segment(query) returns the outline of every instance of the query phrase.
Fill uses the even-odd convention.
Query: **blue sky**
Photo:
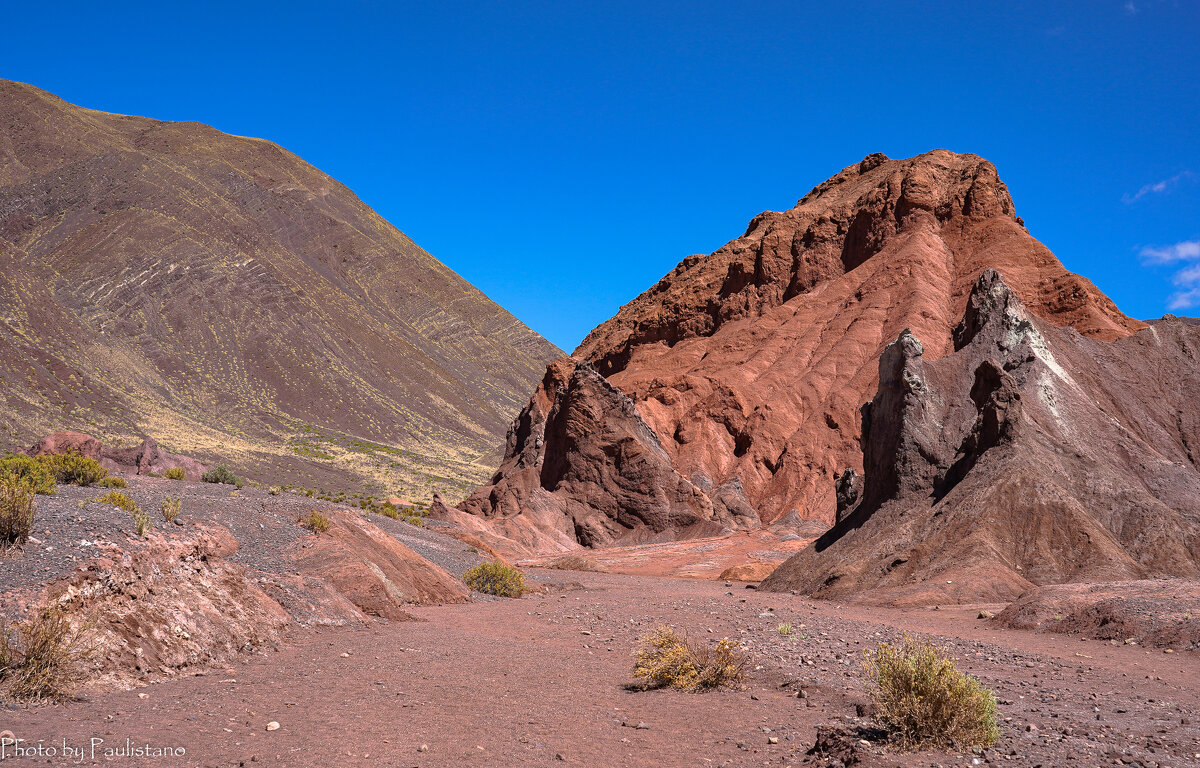
[[[760,210],[788,208],[814,185],[873,151],[900,158],[938,147],[980,154],[995,162],[1031,232],[1135,317],[1200,312],[1200,5],[1190,0],[1093,0],[1089,2],[710,2],[313,3],[299,0],[287,3],[4,3],[5,46],[0,49],[0,76],[32,83],[81,105],[116,112],[207,122],[224,131],[274,140],[342,181],[417,242],[566,350],[690,253],[709,252],[736,236]]]

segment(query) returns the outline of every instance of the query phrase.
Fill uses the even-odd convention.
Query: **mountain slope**
[[[557,350],[399,232],[339,183],[268,141],[230,136],[198,123],[173,123],[85,110],[28,85],[3,81],[0,88],[0,390],[5,399],[8,442],[17,446],[42,433],[66,427],[118,437],[148,433],[173,450],[230,461],[253,476],[342,488],[368,478],[383,488],[427,496],[433,487],[454,491],[479,479],[513,415]]]
[[[924,342],[930,360],[952,350],[951,336],[975,280],[988,266],[998,269],[1035,315],[1091,338],[1109,340],[1127,336],[1145,325],[1126,317],[1086,279],[1067,272],[1053,254],[1027,232],[995,167],[978,156],[937,150],[904,161],[873,154],[815,188],[788,211],[762,213],[751,222],[746,233],[709,256],[692,256],[588,336],[572,357],[589,364],[632,401],[637,415],[653,432],[676,472],[709,497],[726,499],[701,516],[716,527],[745,526],[748,508],[765,524],[788,521],[833,524],[836,514],[835,481],[848,467],[862,473],[860,408],[876,390],[879,354],[907,327]],[[672,536],[671,527],[610,512],[615,491],[593,483],[579,495],[582,455],[565,462],[576,467],[569,482],[547,469],[579,446],[557,442],[547,427],[564,406],[581,411],[569,373],[547,378],[510,432],[508,456],[497,475],[468,499],[461,508],[534,550],[644,538],[647,525],[655,536]],[[591,473],[596,479],[622,475],[622,445],[588,447],[588,454],[614,466]],[[538,543],[525,522],[547,533]]]

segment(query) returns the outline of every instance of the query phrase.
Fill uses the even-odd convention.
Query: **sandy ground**
[[[905,630],[929,633],[997,692],[1005,728],[1001,743],[983,752],[898,754],[877,743],[858,743],[861,766],[1005,765],[1021,766],[1200,765],[1200,663],[1195,652],[1165,653],[1127,645],[996,628],[976,618],[977,608],[913,612],[854,608],[712,582],[608,574],[540,571],[532,575],[552,591],[522,599],[412,609],[424,621],[299,631],[278,651],[240,658],[226,668],[129,691],[91,693],[83,702],[0,711],[2,725],[33,746],[82,748],[84,754],[17,758],[10,763],[215,766],[708,766],[827,765],[826,760],[805,756],[820,725],[869,727],[860,675],[860,651]],[[694,638],[739,637],[752,655],[752,671],[744,689],[701,694],[626,690],[636,639],[663,621],[685,630]],[[125,749],[127,739],[136,747],[185,749],[183,756],[104,756],[105,748]],[[92,738],[103,739],[93,761],[88,745]],[[792,623],[792,635],[780,636],[778,625]]]

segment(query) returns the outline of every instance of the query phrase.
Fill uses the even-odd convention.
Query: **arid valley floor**
[[[410,608],[417,621],[375,622],[367,626],[294,629],[275,647],[198,673],[128,690],[85,693],[83,701],[2,712],[3,725],[30,744],[85,746],[95,737],[108,746],[140,745],[184,747],[186,756],[131,763],[198,766],[744,766],[779,765],[954,766],[980,765],[1181,766],[1200,764],[1200,668],[1195,651],[1165,652],[1158,648],[999,628],[977,615],[988,606],[909,610],[867,608],[753,590],[740,583],[538,569],[528,571],[536,592],[516,600],[482,597],[468,604]],[[904,632],[927,634],[998,695],[1003,726],[999,744],[976,752],[895,753],[877,742],[862,681],[861,651]],[[702,639],[733,637],[747,645],[752,670],[742,688],[707,693],[627,690],[637,639],[662,622]],[[811,754],[818,727],[838,728],[843,749]],[[779,624],[792,624],[792,635],[780,635]],[[434,546],[444,536],[422,533]],[[35,762],[65,764],[60,757]]]

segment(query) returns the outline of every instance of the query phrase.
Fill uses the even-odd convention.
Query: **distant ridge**
[[[369,485],[426,500],[436,490],[459,493],[488,475],[507,427],[557,350],[380,217],[343,185],[267,140],[234,137],[195,122],[167,122],[82,109],[30,85],[0,80],[0,395],[6,404],[0,426],[10,449],[65,427],[130,442],[147,433],[169,449],[231,464],[253,477],[335,490]]]

